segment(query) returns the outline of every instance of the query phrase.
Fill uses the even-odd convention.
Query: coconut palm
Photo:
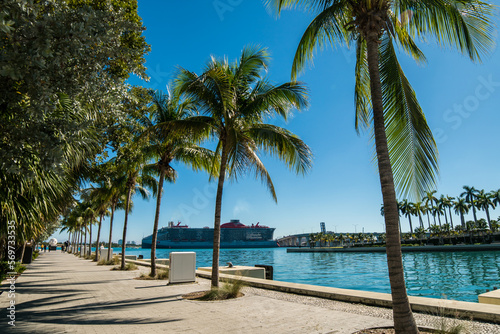
[[[493,202],[496,206],[500,206],[500,189],[498,190],[494,190],[490,192],[491,198]]]
[[[485,191],[484,190],[480,190],[476,195],[477,199],[477,204],[478,208],[485,210],[487,218],[488,225],[491,231],[492,228],[489,210],[490,207],[494,209],[495,208],[495,204],[490,193],[485,193]]]
[[[463,185],[464,192],[462,192],[460,196],[465,198],[466,201],[472,209],[473,213],[474,221],[477,225],[476,205],[475,201],[477,196],[478,192],[474,187],[464,186]]]
[[[427,214],[429,222],[430,225],[430,223],[429,212],[433,214],[434,222],[434,226],[436,223],[436,216],[434,210],[433,211],[434,205],[437,201],[437,198],[433,195],[438,191],[434,190],[432,191],[427,191],[425,196],[422,200],[425,204],[428,209],[427,210]]]
[[[425,230],[421,214],[425,214],[425,206],[421,203],[423,202],[414,202],[413,205],[414,211],[419,218],[420,227]]]
[[[450,219],[451,229],[454,229],[453,220],[453,218],[451,212],[451,208],[453,207],[453,203],[455,199],[455,198],[450,196],[446,196],[446,197],[443,201],[444,206],[449,209],[448,210]]]
[[[268,0],[276,9],[302,7],[318,14],[305,31],[297,49],[292,67],[292,79],[304,66],[305,62],[312,58],[315,47],[329,42],[333,44],[356,43],[356,81],[355,92],[357,128],[370,128],[369,122],[373,121],[373,130],[384,204],[387,239],[387,250],[389,274],[393,299],[394,320],[396,333],[417,333],[418,329],[413,318],[405,288],[400,241],[397,221],[398,215],[395,186],[405,194],[412,189],[417,191],[413,195],[419,195],[434,184],[437,167],[437,150],[430,130],[413,91],[398,62],[394,43],[418,61],[424,61],[425,57],[415,43],[413,38],[433,36],[442,44],[456,47],[473,60],[478,60],[481,54],[493,48],[493,26],[489,20],[492,10],[490,5],[478,1],[354,0]]]
[[[208,126],[213,136],[217,140],[216,153],[220,158],[220,167],[217,172],[218,178],[214,224],[214,234],[212,276],[212,286],[217,287],[219,283],[219,257],[221,208],[223,187],[226,176],[236,178],[252,170],[268,187],[274,200],[278,199],[270,176],[257,153],[261,150],[270,153],[284,162],[297,173],[302,174],[308,171],[312,163],[310,149],[302,140],[288,130],[263,122],[269,116],[278,115],[287,119],[293,107],[300,108],[307,106],[307,96],[305,86],[297,82],[290,82],[279,85],[275,85],[262,77],[263,70],[267,69],[269,61],[267,50],[247,47],[243,51],[239,60],[229,64],[227,59],[220,60],[213,57],[201,75],[181,69],[176,81],[178,91],[195,100],[204,116],[199,117],[200,121]]]
[[[156,246],[161,202],[164,180],[174,183],[177,175],[172,165],[173,162],[182,162],[191,167],[196,171],[201,169],[207,171],[218,169],[217,160],[212,151],[195,145],[194,142],[201,138],[206,137],[207,133],[192,117],[196,114],[196,106],[193,100],[181,98],[167,87],[167,93],[150,91],[152,105],[148,117],[142,118],[142,123],[145,128],[143,135],[147,138],[147,143],[143,146],[144,150],[150,152],[150,156],[154,157],[156,161],[145,168],[156,170],[159,174],[155,216],[153,230],[151,248],[151,268],[150,277],[156,277]]]
[[[439,211],[442,212],[441,215],[444,211],[445,221],[447,225],[448,223],[448,219],[446,211],[447,205],[447,197],[446,197],[443,195],[441,195],[439,199],[437,201],[437,206],[439,207]]]
[[[458,198],[454,203],[454,207],[455,213],[459,214],[461,219],[462,228],[464,229],[466,228],[466,224],[464,216],[464,214],[466,214],[469,212],[470,206],[464,198]]]
[[[413,228],[411,220],[411,215],[413,215],[414,211],[414,205],[406,199],[403,200],[403,201],[399,203],[399,207],[402,214],[404,215],[409,219],[410,233],[413,234]]]

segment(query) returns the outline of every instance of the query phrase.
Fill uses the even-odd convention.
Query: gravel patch
[[[354,315],[363,315],[392,320],[392,309],[378,307],[344,302],[314,297],[286,293],[270,290],[260,289],[252,287],[244,287],[242,291],[247,295],[256,295],[290,302],[299,303],[316,306],[323,308],[350,313]],[[500,334],[500,325],[463,319],[444,317],[437,315],[426,314],[414,312],[414,316],[418,326],[422,327],[437,328],[450,328],[457,325],[463,327],[463,333],[478,334]]]

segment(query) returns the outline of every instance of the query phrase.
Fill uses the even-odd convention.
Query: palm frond
[[[402,193],[402,197],[408,197],[407,195],[418,198],[428,189],[434,187],[438,170],[438,154],[436,145],[430,129],[427,124],[425,117],[417,100],[416,95],[401,68],[397,59],[393,44],[393,40],[389,34],[385,34],[380,45],[380,70],[383,96],[385,124],[390,157],[395,180],[396,189]]]

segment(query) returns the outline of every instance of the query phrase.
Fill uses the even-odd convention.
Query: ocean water
[[[264,249],[221,249],[219,262],[222,267],[228,262],[238,265],[253,266],[257,264],[272,265],[274,272],[274,280],[357,290],[390,293],[386,256],[384,253],[286,253],[286,248],[266,248]],[[477,302],[479,294],[500,286],[500,251],[486,251],[484,252],[442,252],[404,253],[403,258],[408,295],[417,296]],[[157,249],[157,258],[168,258],[171,251],[196,251],[197,267],[212,266],[212,249],[179,250],[169,249]],[[126,255],[143,255],[145,259],[150,258],[151,249],[137,249],[127,248]],[[121,248],[114,248],[115,253],[121,252]]]

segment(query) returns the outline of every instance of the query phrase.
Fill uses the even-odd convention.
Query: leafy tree
[[[297,49],[292,67],[292,79],[303,68],[305,63],[312,58],[315,47],[330,43],[336,45],[355,43],[357,60],[355,78],[356,128],[369,128],[373,130],[384,205],[387,236],[387,256],[393,303],[394,324],[396,333],[412,334],[418,332],[407,297],[404,279],[398,223],[398,213],[395,186],[404,193],[414,190],[414,197],[433,186],[437,167],[437,149],[430,130],[414,93],[397,60],[394,43],[418,61],[425,61],[425,57],[413,40],[418,37],[425,40],[431,36],[441,44],[455,47],[474,60],[479,60],[481,54],[493,49],[493,26],[490,22],[492,5],[478,1],[464,1],[350,0],[268,0],[276,9],[302,7],[317,14],[304,33]],[[414,14],[410,20],[407,13]]]
[[[203,73],[199,75],[181,68],[176,80],[178,93],[185,93],[187,98],[192,99],[198,104],[200,109],[206,116],[200,116],[199,121],[207,125],[217,142],[215,153],[220,157],[220,167],[218,171],[218,184],[216,198],[212,271],[212,286],[217,287],[219,283],[219,258],[222,193],[226,176],[236,178],[251,171],[266,184],[274,200],[278,199],[269,173],[258,155],[259,151],[267,152],[283,161],[291,169],[300,174],[307,172],[311,166],[311,152],[308,146],[294,134],[285,129],[263,122],[269,117],[277,115],[287,119],[293,107],[302,108],[307,105],[306,89],[301,83],[291,82],[275,85],[262,77],[263,70],[268,69],[269,57],[266,49],[246,48],[243,51],[240,59],[231,64],[227,59],[219,60],[214,58],[207,64]]]

